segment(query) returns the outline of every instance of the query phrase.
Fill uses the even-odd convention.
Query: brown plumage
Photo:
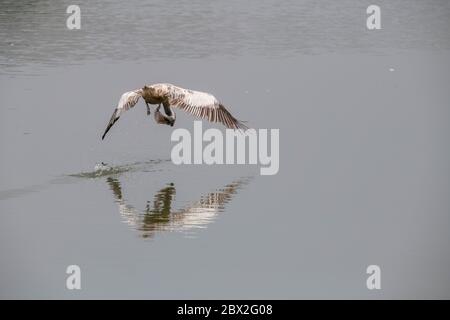
[[[155,104],[159,105],[155,113],[155,121],[160,124],[164,124],[173,126],[176,118],[175,114],[172,108],[173,107],[183,110],[199,118],[207,120],[211,122],[219,122],[231,129],[245,130],[248,128],[243,123],[235,118],[214,96],[208,93],[186,89],[169,84],[155,84],[136,90],[127,92],[122,95],[102,137],[102,140],[113,125],[120,117],[124,112],[134,107],[142,96],[147,106],[147,114],[150,114],[149,104]],[[162,114],[159,110],[162,103],[165,114]]]

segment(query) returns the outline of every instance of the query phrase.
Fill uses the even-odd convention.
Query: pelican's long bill
[[[111,128],[118,119],[119,121],[120,116],[117,115],[119,110],[115,109],[106,128],[106,129],[102,136],[102,139],[103,141],[107,133]]]

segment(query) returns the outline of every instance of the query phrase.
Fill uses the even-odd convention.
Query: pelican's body
[[[122,95],[114,112],[102,137],[103,139],[112,126],[119,118],[121,114],[135,106],[139,99],[142,97],[147,105],[147,114],[150,114],[149,104],[159,105],[155,112],[155,121],[160,124],[174,125],[176,118],[175,112],[173,111],[172,107],[184,110],[189,113],[200,118],[213,122],[220,122],[228,128],[235,129],[246,129],[246,126],[240,121],[233,117],[217,99],[209,93],[185,89],[171,84],[162,83],[150,85],[133,91],[126,92]],[[162,103],[165,115],[159,111]]]

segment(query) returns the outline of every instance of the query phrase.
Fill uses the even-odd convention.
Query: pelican
[[[171,84],[161,83],[160,84],[146,85],[143,88],[132,91],[126,92],[122,95],[112,115],[104,133],[102,136],[102,141],[107,133],[124,112],[134,107],[142,96],[147,106],[147,115],[150,115],[150,109],[149,104],[158,105],[154,115],[155,121],[159,124],[174,125],[176,119],[176,115],[172,108],[173,107],[183,110],[199,118],[207,120],[211,122],[219,122],[231,129],[245,130],[248,128],[242,122],[233,117],[229,111],[211,94],[204,92],[189,90]],[[165,114],[159,112],[162,103]]]

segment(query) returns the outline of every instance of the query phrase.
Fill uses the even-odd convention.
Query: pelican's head
[[[160,107],[161,106],[158,106],[154,113],[154,117],[156,122],[160,124],[164,124],[168,125],[173,126],[175,122],[175,116],[171,117],[167,116],[163,114],[159,111]]]

